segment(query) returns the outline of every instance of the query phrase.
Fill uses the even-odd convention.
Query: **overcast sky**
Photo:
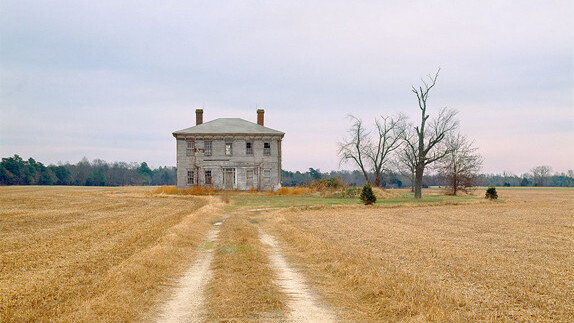
[[[336,144],[346,135],[350,113],[371,124],[376,116],[406,113],[415,124],[420,113],[411,86],[441,67],[440,77],[428,101],[431,118],[444,106],[458,110],[462,133],[474,140],[485,160],[483,173],[508,171],[521,174],[538,165],[550,165],[556,172],[574,168],[574,1],[556,1],[248,1],[46,1],[0,0],[0,156],[32,157],[46,164],[100,158],[108,161],[147,162],[152,166],[175,166],[175,141],[171,132],[195,125],[195,108],[204,108],[204,121],[225,117],[237,117],[256,122],[256,108],[265,108],[265,125],[286,133],[283,143],[283,169],[304,171],[311,167],[326,171],[339,169]]]

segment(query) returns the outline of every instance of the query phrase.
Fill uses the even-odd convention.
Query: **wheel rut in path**
[[[205,287],[211,279],[212,273],[210,269],[216,247],[219,231],[219,227],[215,227],[208,232],[206,240],[203,244],[203,249],[200,251],[199,256],[192,266],[185,272],[184,276],[180,278],[176,285],[171,299],[161,307],[159,316],[157,317],[156,322],[197,322],[204,321],[205,315],[205,302],[204,293]]]
[[[336,316],[322,304],[306,284],[303,276],[292,268],[289,265],[283,256],[280,248],[273,237],[269,235],[259,228],[260,240],[272,248],[269,254],[270,262],[278,277],[277,283],[286,295],[287,294],[289,299],[287,305],[289,311],[287,321],[292,322],[336,322]]]

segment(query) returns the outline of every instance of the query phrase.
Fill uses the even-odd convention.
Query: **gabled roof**
[[[284,133],[273,129],[262,126],[256,123],[254,123],[238,118],[220,118],[199,125],[173,132],[173,136],[184,135],[237,135],[235,134],[244,135],[279,135],[283,137]]]

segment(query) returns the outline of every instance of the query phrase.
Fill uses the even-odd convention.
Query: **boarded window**
[[[192,170],[188,170],[187,173],[187,184],[192,185],[190,184],[194,184],[195,180],[194,177],[194,172]]]
[[[264,155],[268,156],[271,155],[271,148],[270,143],[264,143],[264,149],[263,151]]]
[[[246,154],[248,155],[252,155],[253,153],[253,147],[251,142],[247,142],[246,145]]]
[[[254,187],[253,183],[253,179],[254,171],[252,170],[247,170],[246,173],[246,186],[250,188]]]
[[[204,155],[209,156],[213,155],[212,154],[212,142],[210,141],[204,141]]]
[[[225,154],[229,156],[233,155],[232,154],[232,143],[226,143],[225,146]]]
[[[270,185],[271,183],[271,171],[269,170],[265,170],[263,171],[264,183],[266,185]]]
[[[207,185],[211,185],[212,183],[212,172],[210,171],[205,171],[205,184]]]
[[[191,141],[187,141],[186,144],[187,144],[186,147],[186,156],[193,156],[193,142]]]

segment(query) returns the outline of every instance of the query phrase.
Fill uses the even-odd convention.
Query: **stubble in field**
[[[54,187],[0,187],[0,253],[2,264],[0,271],[0,321],[128,321],[140,319],[153,305],[156,298],[165,294],[165,286],[187,266],[215,216],[220,215],[221,208],[206,198],[152,196],[146,188],[76,188]]]
[[[574,317],[574,197],[574,190],[501,190],[500,195],[507,202],[434,206],[417,205],[388,208],[342,208],[311,211],[281,210],[268,215],[260,220],[263,226],[279,238],[291,261],[298,264],[309,280],[340,312],[340,317],[354,321],[498,321],[572,321]]]

